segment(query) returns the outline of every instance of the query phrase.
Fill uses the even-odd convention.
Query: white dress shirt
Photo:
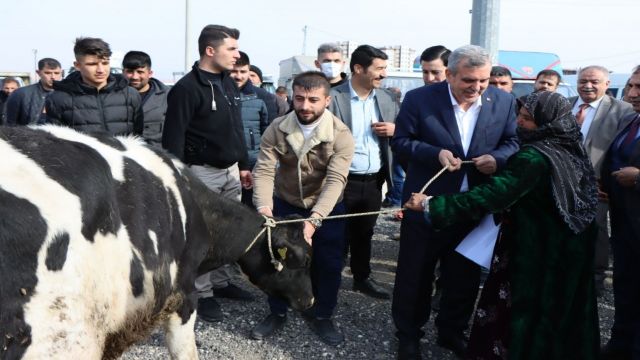
[[[482,104],[480,95],[475,102],[469,107],[467,111],[463,110],[451,92],[451,88],[448,84],[448,89],[456,120],[464,153],[466,155],[469,148]],[[468,182],[467,177],[465,174],[460,191],[468,191]]]
[[[587,112],[585,114],[584,120],[580,129],[583,136],[583,143],[585,142],[590,128],[598,108],[604,96],[588,104],[589,106],[584,109],[583,112]],[[572,114],[576,115],[579,110],[581,105],[585,103],[579,96],[572,110]]]

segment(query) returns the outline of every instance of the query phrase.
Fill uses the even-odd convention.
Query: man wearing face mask
[[[316,67],[327,77],[332,88],[341,85],[347,81],[347,75],[343,71],[345,63],[342,53],[342,49],[335,43],[327,43],[319,46],[317,53],[317,59],[315,62]]]
[[[382,80],[386,77],[387,55],[377,48],[367,45],[361,45],[352,53],[350,62],[351,80],[333,88],[331,94],[334,100],[329,104],[329,109],[349,127],[355,139],[355,154],[349,170],[349,175],[344,194],[345,203],[348,213],[356,213],[376,211],[380,210],[382,201],[382,184],[386,181],[392,187],[392,158],[389,142],[394,133],[395,126],[394,122],[400,107],[395,100],[395,96],[380,88]],[[391,294],[370,276],[371,241],[377,215],[362,217],[352,217],[347,220],[347,238],[351,255],[350,265],[354,280],[353,289],[370,296],[382,299],[389,299]]]

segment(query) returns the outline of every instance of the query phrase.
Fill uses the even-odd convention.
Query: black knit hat
[[[254,65],[250,65],[250,71],[255,72],[258,76],[260,80],[260,82],[263,82],[263,78],[262,71],[258,67]]]

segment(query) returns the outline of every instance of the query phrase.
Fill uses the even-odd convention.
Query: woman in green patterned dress
[[[599,347],[599,333],[596,298],[592,274],[595,238],[596,234],[594,222],[597,203],[597,191],[594,173],[582,143],[582,138],[568,101],[561,95],[549,92],[541,92],[529,95],[519,100],[518,131],[522,149],[510,158],[505,169],[493,177],[489,183],[478,186],[465,193],[440,196],[431,198],[423,194],[414,194],[405,206],[416,211],[425,210],[425,219],[439,229],[470,221],[478,221],[488,213],[499,214],[502,220],[500,232],[494,251],[490,274],[484,286],[474,319],[468,350],[468,359],[527,359],[538,360],[597,359]]]

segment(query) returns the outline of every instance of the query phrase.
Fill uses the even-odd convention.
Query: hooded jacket
[[[240,88],[241,96],[241,114],[244,130],[246,144],[248,149],[249,163],[250,168],[254,167],[260,148],[261,136],[269,125],[269,116],[266,104],[254,91],[255,87],[248,80],[244,87]]]
[[[144,121],[139,93],[133,88],[128,86],[128,82],[123,76],[116,74],[109,74],[107,85],[100,90],[83,82],[80,72],[73,72],[62,81],[54,82],[53,87],[55,91],[46,99],[45,106],[48,123],[64,125],[85,132],[106,132],[112,135],[142,134]]]
[[[167,99],[167,112],[162,137],[162,146],[188,165],[208,165],[221,169],[226,169],[237,162],[240,170],[249,170],[248,158],[240,110],[240,96],[237,86],[228,73],[223,72],[219,81],[210,81],[199,67],[196,61],[191,71],[179,80],[170,90]]]
[[[161,146],[162,133],[167,109],[167,96],[169,88],[155,78],[151,78],[149,82],[150,87],[148,93],[142,100],[142,107],[144,115],[144,125],[143,136],[146,141],[155,145]]]

